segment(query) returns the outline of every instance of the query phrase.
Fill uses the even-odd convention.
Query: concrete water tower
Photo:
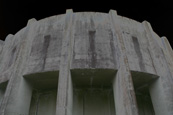
[[[14,35],[8,35],[5,41],[0,41],[0,115],[173,115],[173,53],[169,43],[166,37],[159,37],[152,29],[149,23],[145,21],[141,23],[128,18],[117,15],[116,11],[112,10],[108,13],[83,12],[75,13],[71,10],[67,10],[66,14],[54,16],[37,21],[34,19],[29,20],[27,26]]]

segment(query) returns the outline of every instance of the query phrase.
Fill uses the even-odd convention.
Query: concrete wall
[[[116,50],[115,46],[112,44],[114,44],[112,31],[110,25],[109,18],[108,14],[96,13],[88,13],[84,12],[82,13],[76,13],[75,16],[75,22],[76,22],[74,26],[75,31],[74,34],[74,43],[73,54],[72,67],[70,68],[105,68],[104,64],[105,66],[106,64],[106,68],[117,68],[117,64],[116,66],[117,61],[117,57],[116,52],[114,55],[114,53]]]
[[[153,114],[160,115],[173,115],[173,53],[169,43],[165,37],[160,38],[152,29],[150,24],[145,21],[141,23],[121,16],[117,15],[116,11],[112,10],[108,13],[84,12],[75,13],[71,10],[67,10],[66,14],[58,15],[46,18],[38,21],[34,19],[29,20],[27,26],[22,29],[14,35],[8,35],[5,41],[0,41],[0,84],[8,81],[8,84],[1,100],[0,109],[0,115],[18,115],[22,114],[27,115],[32,114],[31,106],[34,101],[34,95],[40,94],[39,91],[32,93],[37,89],[44,89],[44,91],[58,89],[54,93],[50,93],[48,101],[54,109],[50,108],[51,114],[62,115],[80,114],[77,108],[80,104],[78,102],[80,98],[84,98],[84,95],[76,96],[81,93],[75,90],[79,89],[91,96],[88,96],[86,104],[87,110],[84,114],[94,114],[94,112],[99,112],[100,114],[133,115]],[[139,96],[136,90],[144,87],[147,86],[148,93],[150,98],[145,98],[146,95]],[[113,95],[111,99],[112,104],[108,104],[109,100],[105,88],[109,89]],[[152,98],[149,105],[149,109],[144,107],[145,105],[144,100]],[[98,109],[102,109],[103,105],[111,106],[106,109],[103,109],[104,112],[97,111]],[[45,97],[43,96],[40,101],[43,106]],[[95,99],[99,93],[104,94],[96,100]],[[90,103],[92,100],[96,101],[94,106]],[[93,93],[91,90],[96,88],[100,88]],[[103,88],[103,92],[98,92],[100,89]],[[104,96],[105,101],[101,101]],[[86,87],[88,91],[83,90]],[[44,113],[43,109],[39,110]],[[90,107],[96,108],[94,110]]]

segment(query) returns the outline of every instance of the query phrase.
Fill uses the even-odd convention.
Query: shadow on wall
[[[116,74],[116,70],[110,69],[73,69],[72,71],[71,69],[71,73],[73,84],[73,115],[115,115],[115,108],[113,92],[112,83],[113,79]]]
[[[32,95],[29,107],[29,115],[55,115],[56,109],[57,90],[58,82],[58,78],[59,72],[57,71],[51,71],[49,72],[37,73],[24,76],[24,77],[31,86],[32,88]]]
[[[8,82],[8,81],[1,83],[0,86],[0,106],[3,99],[6,89]]]
[[[146,73],[134,71],[131,71],[132,79],[133,79],[133,83],[135,91],[136,97],[139,113],[139,115],[155,115],[155,114],[151,98],[150,93],[150,86],[156,79],[157,81],[158,76]]]

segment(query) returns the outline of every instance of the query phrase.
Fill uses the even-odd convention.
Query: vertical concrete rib
[[[9,82],[11,81],[10,79],[7,85],[6,92],[5,90],[4,98],[3,98],[1,103],[0,104],[0,115],[4,115],[4,114],[7,104],[9,98],[11,87],[8,87],[9,84],[9,86],[13,84]],[[6,43],[7,41],[7,40],[12,39],[14,36],[10,34],[6,37]],[[0,61],[1,65],[1,70],[3,66],[2,61],[1,61]],[[0,59],[1,57],[1,60],[2,60],[3,55],[1,53]],[[4,48],[6,44],[4,42]],[[5,49],[1,52],[3,53],[3,52]],[[8,42],[8,43],[9,43],[10,42]],[[10,74],[10,76],[11,76],[11,75]]]
[[[27,27],[20,31],[21,32],[17,34],[21,36],[15,36],[17,37],[13,38],[14,40],[18,39],[19,41],[17,42],[21,43],[20,46],[16,49],[18,53],[17,58],[16,56],[16,61],[14,62],[12,71],[10,75],[10,79],[8,83],[2,104],[0,108],[0,115],[11,115],[24,114],[28,114],[29,110],[30,103],[32,92],[31,88],[24,80],[22,75],[23,75],[25,68],[26,70],[26,65],[27,61],[26,61],[30,51],[30,48],[28,48],[31,44],[30,40],[33,40],[31,39],[26,39],[28,38],[28,34],[30,26],[29,24]],[[14,42],[13,43],[14,45]]]
[[[170,44],[169,43],[166,37],[162,37],[161,39],[163,40],[165,45],[165,49],[163,51],[167,61],[167,65],[169,66],[171,74],[172,74],[172,78],[173,76],[173,51]]]
[[[71,78],[70,70],[70,66],[72,53],[73,43],[74,39],[72,35],[73,33],[72,29],[73,25],[73,11],[71,10],[67,10],[66,13],[64,36],[62,42],[61,59],[60,65],[59,78],[58,88],[57,101],[56,115],[70,115],[71,112],[72,114],[72,92],[72,82],[70,76]]]
[[[154,38],[153,33],[153,31],[151,25],[147,22],[145,21],[142,23],[146,33],[146,36],[148,40],[148,45],[154,64],[154,65],[156,69],[157,74],[161,77],[153,83],[150,88],[150,93],[151,97],[155,112],[156,115],[173,115],[173,85],[172,83],[173,81],[170,70],[166,62],[166,61],[165,57],[161,48],[158,44],[157,42],[157,38]]]
[[[118,71],[116,76],[113,82],[114,96],[115,103],[116,115],[138,115],[138,110],[137,106],[135,93],[133,85],[131,73],[129,67],[128,60],[126,54],[124,43],[122,36],[121,29],[119,23],[120,23],[117,16],[116,11],[110,10],[109,15],[111,20],[113,33],[117,34],[115,39],[117,39],[118,48],[120,51],[120,58]]]

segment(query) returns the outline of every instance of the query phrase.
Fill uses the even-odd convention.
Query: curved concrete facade
[[[34,19],[29,20],[27,26],[14,35],[8,35],[5,41],[0,41],[0,115],[173,115],[173,54],[172,49],[166,37],[159,37],[152,29],[149,23],[145,21],[141,23],[121,16],[117,15],[116,11],[112,10],[108,13],[83,12],[75,13],[71,10],[67,10],[66,14],[54,16],[37,21]]]

